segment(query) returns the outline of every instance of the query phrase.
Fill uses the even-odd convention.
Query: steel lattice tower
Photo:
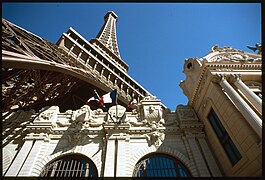
[[[89,97],[93,95],[95,88],[100,95],[117,88],[119,104],[126,106],[127,103],[133,98],[141,100],[145,95],[152,95],[132,78],[128,74],[128,66],[121,58],[118,48],[116,33],[116,24],[118,16],[113,12],[108,12],[104,18],[104,23],[96,38],[92,39],[88,41],[84,38],[72,28],[62,35],[56,44],[50,42],[33,34],[30,32],[2,18],[2,111],[26,110],[33,109],[38,110],[46,106],[53,105],[59,106],[62,112],[68,109],[76,109],[81,107]]]

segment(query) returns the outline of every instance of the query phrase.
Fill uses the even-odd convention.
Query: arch
[[[191,175],[190,171],[183,164],[183,163],[174,157],[164,153],[154,152],[146,155],[141,158],[137,163],[134,169],[133,176],[136,177],[190,177]]]
[[[131,175],[133,175],[133,172],[136,165],[141,159],[142,158],[147,155],[153,153],[157,153],[166,154],[171,156],[175,158],[181,162],[187,169],[190,172],[191,176],[198,176],[198,173],[194,164],[191,160],[190,160],[184,155],[182,153],[167,146],[160,146],[157,150],[154,146],[150,146],[150,147],[145,148],[134,154],[131,159],[131,162],[132,163],[128,164],[128,169]]]
[[[73,155],[77,154],[82,155],[90,159],[95,165],[95,167],[98,173],[98,175],[100,174],[101,164],[102,166],[101,161],[97,156],[93,156],[93,154],[88,152],[85,152],[78,148],[73,151],[74,150],[69,150],[64,152],[63,150],[55,154],[52,154],[46,157],[45,159],[39,161],[41,162],[37,164],[33,170],[31,175],[34,176],[39,176],[47,164],[49,164],[57,159],[59,159],[61,157],[69,155]]]
[[[64,176],[75,177],[98,177],[98,172],[97,168],[95,164],[91,159],[84,155],[79,153],[69,153],[60,156],[54,159],[45,165],[40,174],[40,176],[47,177],[60,177]]]

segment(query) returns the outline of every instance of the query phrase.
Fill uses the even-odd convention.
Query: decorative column
[[[83,52],[83,50],[81,50],[77,58],[77,60],[79,60]]]
[[[120,88],[121,92],[123,90],[124,82],[122,82]]]
[[[96,70],[96,68],[98,64],[98,63],[97,61],[94,65],[93,70]]]
[[[103,75],[105,68],[104,66],[101,71],[101,77]]]
[[[234,83],[235,85],[248,99],[259,112],[262,113],[262,100],[253,92],[242,82],[239,75],[236,75],[234,79]]]
[[[112,74],[111,72],[110,72],[107,79],[109,82]]]
[[[69,56],[70,54],[74,48],[75,46],[75,44],[73,44],[68,53]]]
[[[227,81],[223,75],[217,75],[217,82],[218,80],[220,85],[228,95],[239,109],[239,110],[254,130],[259,136],[261,139],[262,135],[262,121],[260,118],[252,109],[244,100],[235,90]]]
[[[13,162],[5,175],[5,176],[9,177],[7,176],[17,176],[27,157],[31,149],[33,144],[33,140],[26,140],[23,145],[19,152],[18,153],[14,161]]]
[[[88,65],[91,57],[89,56],[86,61],[86,65]]]

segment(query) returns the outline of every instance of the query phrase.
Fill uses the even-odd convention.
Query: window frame
[[[234,143],[223,125],[215,111],[212,108],[209,113],[207,117],[211,126],[215,133],[221,145],[232,165],[233,166],[237,164],[242,158],[242,156],[238,149]]]

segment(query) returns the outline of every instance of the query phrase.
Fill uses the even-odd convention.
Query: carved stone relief
[[[57,116],[60,112],[59,111],[59,107],[57,106],[53,106],[49,107],[45,107],[40,110],[40,112],[34,120],[34,123],[39,122],[50,122],[54,128],[55,127],[56,127]]]
[[[67,115],[71,115],[71,118],[64,117],[62,118],[58,118],[56,122],[57,123],[57,127],[64,127],[69,126],[79,129],[91,127],[97,127],[103,124],[104,122],[104,120],[97,117],[103,112],[101,109],[99,109],[92,111],[88,105],[84,105],[79,109],[75,111],[71,111],[69,110],[65,113],[65,117]]]
[[[165,138],[165,134],[158,131],[153,131],[153,132],[145,134],[145,136],[147,139],[149,146],[153,145],[157,148],[162,144]]]
[[[110,117],[107,120],[107,122],[125,122],[126,116],[126,108],[120,105],[117,105],[110,107],[108,112]]]
[[[143,107],[144,115],[144,119],[145,119],[149,122],[155,121],[158,122],[162,117],[162,110],[161,106],[157,105],[156,106],[154,105],[148,105],[150,106],[145,106]]]
[[[180,125],[184,125],[184,124],[188,125],[192,125],[197,123],[199,120],[195,112],[191,107],[187,106],[179,105],[177,108],[177,113],[179,117],[180,121]]]
[[[208,60],[210,62],[226,62],[224,61],[231,62],[261,62],[261,58],[256,56],[251,56],[247,54],[244,53],[244,51],[233,49],[233,48],[229,46],[226,46],[222,48],[218,47],[220,46],[214,45],[216,46],[213,46],[211,51],[209,53],[215,52],[219,52],[219,54],[217,54],[212,57]],[[205,60],[207,61],[204,57],[204,59],[201,58],[200,60],[205,61]]]

